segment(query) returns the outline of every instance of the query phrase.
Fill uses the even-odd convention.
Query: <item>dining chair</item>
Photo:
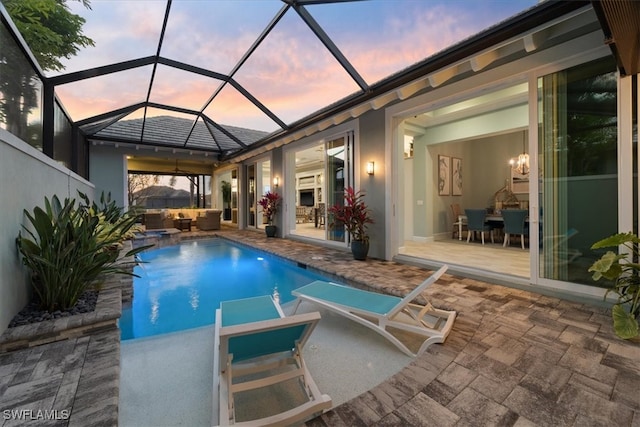
[[[461,217],[464,215],[463,211],[458,203],[450,204],[453,217],[452,232],[452,238],[455,238],[457,234],[459,240],[462,240],[462,231],[467,230],[467,220]]]
[[[525,249],[525,235],[529,234],[528,224],[526,220],[529,210],[515,209],[502,210],[502,216],[504,220],[504,231],[505,235],[503,247],[506,247],[510,242],[510,235],[520,235],[521,245],[522,249]]]
[[[486,215],[487,213],[485,209],[465,209],[465,213],[467,218],[467,225],[468,231],[467,242],[469,242],[476,231],[481,233],[481,240],[483,245],[485,244],[484,239],[484,234],[487,230],[490,234],[492,243],[494,243],[493,230],[491,226],[486,222]]]
[[[325,203],[318,203],[318,227],[324,227],[325,223],[325,218],[326,214]]]

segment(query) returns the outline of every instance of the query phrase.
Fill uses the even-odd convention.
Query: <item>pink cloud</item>
[[[297,120],[360,89],[294,12],[290,11],[238,73],[235,79],[286,123]],[[367,30],[365,20],[350,28],[337,24],[341,31],[336,40],[337,45],[369,84],[421,60],[480,30],[488,21],[478,19],[473,10],[467,12],[456,1],[446,6],[421,2],[404,2],[404,9],[397,14],[383,14]],[[72,61],[83,69],[114,62],[155,54],[165,3],[156,1],[98,2],[88,15],[85,33],[96,40],[96,48],[87,50]],[[221,17],[213,25],[203,16],[186,15],[189,3],[174,3],[162,56],[227,74],[251,44],[267,22],[225,29]],[[145,100],[150,77],[150,68],[143,69],[63,86],[57,90],[74,121]],[[219,85],[219,81],[164,67],[159,67],[151,97],[152,101],[198,110]],[[205,112],[219,123],[274,131],[273,122],[237,92],[228,87]],[[113,26],[113,22],[121,22],[122,32]],[[212,2],[201,5],[205,14]]]

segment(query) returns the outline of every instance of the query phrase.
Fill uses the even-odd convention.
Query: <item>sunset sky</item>
[[[535,0],[372,0],[307,6],[307,9],[368,84],[373,83],[535,5]],[[233,77],[285,123],[291,123],[360,89],[328,52],[292,8]],[[276,0],[174,0],[160,56],[227,75],[285,3]],[[65,73],[156,54],[166,2],[162,0],[91,0],[92,10],[83,9],[80,2],[69,2],[72,11],[86,18],[84,33],[95,41],[96,46],[84,50],[66,63]],[[67,110],[75,121],[144,101],[152,71],[151,66],[56,87],[57,92]],[[157,71],[150,101],[199,110],[221,82],[161,65]],[[204,112],[217,123],[269,131],[277,130],[279,126],[228,85]],[[151,115],[168,113],[165,111],[151,111]]]

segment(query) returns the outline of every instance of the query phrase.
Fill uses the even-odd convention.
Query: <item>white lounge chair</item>
[[[302,349],[320,318],[320,314],[317,312],[285,317],[281,307],[269,296],[251,298],[222,302],[220,309],[216,310],[215,337],[214,342],[217,357],[214,357],[214,413],[219,425],[262,426],[288,425],[302,421],[332,407],[332,399],[327,395],[321,394],[310,374],[302,357]],[[238,394],[252,390],[263,389],[268,391],[276,388],[279,384],[290,393],[296,392],[297,399],[305,402],[277,413],[240,421],[236,421],[236,399]],[[245,408],[244,413],[260,412]]]
[[[456,312],[436,309],[429,303],[424,306],[412,303],[412,301],[439,278],[447,270],[448,266],[444,265],[408,294],[404,298],[362,290],[325,281],[316,281],[295,290],[291,293],[297,298],[294,314],[302,301],[309,301],[357,322],[381,334],[406,354],[413,357],[425,351],[431,344],[444,342],[454,323]],[[390,328],[398,329],[427,337],[415,354],[402,342],[388,330]]]

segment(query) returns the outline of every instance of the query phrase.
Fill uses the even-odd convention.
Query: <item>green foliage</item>
[[[630,313],[627,313],[622,305],[616,303],[612,310],[612,314],[614,326],[614,329],[619,337],[625,339],[631,339],[638,336],[639,332],[639,327],[637,319]]]
[[[71,13],[67,5],[68,0],[1,0],[4,6],[42,69],[59,71],[64,69],[60,58],[69,58],[77,53],[81,48],[94,45],[93,40],[83,35],[82,28],[85,21],[82,17]],[[35,109],[40,108],[41,94],[37,77],[31,65],[17,49],[3,45],[0,51],[0,76],[1,74],[0,120],[8,131],[37,148],[42,149],[42,141],[41,126],[35,126],[29,123],[29,117]],[[85,7],[90,8],[90,0],[80,0]]]
[[[59,58],[70,58],[78,53],[81,47],[94,46],[94,41],[90,38],[83,35],[82,28],[85,22],[84,18],[72,13],[64,0],[3,0],[4,5],[12,19],[38,61],[43,70],[49,70],[62,71],[64,67]],[[90,4],[88,0],[81,1],[85,7],[90,8]]]
[[[232,187],[230,182],[223,180],[221,183],[221,189],[222,193],[223,203],[227,203],[227,204],[231,202],[232,192]]]
[[[118,267],[117,263],[120,252],[119,245],[135,224],[135,217],[122,216],[113,222],[106,221],[104,213],[95,211],[87,205],[76,205],[76,201],[66,198],[62,204],[56,195],[50,201],[45,196],[45,208],[35,207],[32,213],[24,211],[31,227],[23,226],[24,235],[19,232],[16,242],[23,264],[31,270],[32,286],[42,308],[51,311],[68,309],[73,307],[84,291],[104,274],[133,274],[129,271]],[[128,252],[125,256],[134,255],[148,247],[141,247]]]
[[[611,293],[617,294],[618,298],[617,304],[613,306],[612,314],[615,332],[620,338],[627,339],[638,337],[639,333],[639,327],[638,320],[640,316],[640,280],[639,247],[640,240],[634,233],[618,233],[592,244],[592,249],[598,249],[623,246],[627,249],[618,254],[608,251],[592,264],[588,271],[593,273],[592,279],[596,281],[603,278],[612,282],[605,296]]]
[[[364,201],[365,194],[362,190],[356,191],[351,187],[347,187],[344,192],[344,204],[337,204],[329,208],[329,213],[334,216],[333,227],[339,224],[344,224],[353,241],[369,242],[369,238],[367,231],[368,224],[374,223],[370,210]]]

